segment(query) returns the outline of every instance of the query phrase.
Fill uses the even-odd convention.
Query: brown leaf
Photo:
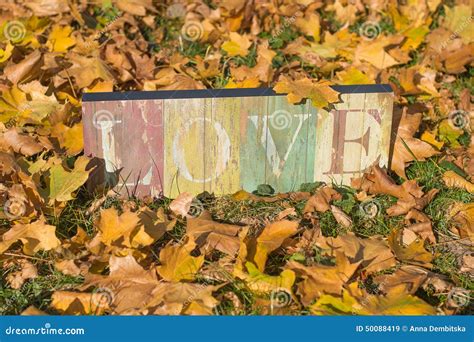
[[[109,309],[107,300],[102,293],[87,293],[67,291],[55,291],[52,295],[51,307],[58,311],[59,313],[67,315],[89,315],[93,314],[98,315],[102,314]]]
[[[385,241],[379,236],[372,236],[366,239],[357,238],[354,233],[350,232],[346,234],[335,237],[337,238],[320,236],[315,241],[316,245],[324,250],[330,250],[329,254],[332,256],[338,252],[343,253],[354,262],[361,262],[361,268],[368,273],[376,272],[395,266],[396,262],[393,254],[386,241]]]
[[[301,296],[302,303],[306,306],[310,304],[317,298],[324,294],[333,294],[340,295],[342,292],[343,285],[345,285],[353,275],[359,266],[361,262],[351,263],[347,257],[341,252],[336,252],[336,262],[335,266],[318,265],[310,266],[305,266],[295,261],[291,261],[288,263],[288,267],[293,270],[304,279],[303,281],[298,284],[298,291]]]
[[[32,255],[41,250],[45,250],[47,251],[59,247],[60,243],[55,234],[56,228],[57,227],[45,224],[44,218],[29,224],[15,224],[10,230],[3,234],[0,240],[0,254],[4,252],[15,242],[20,241],[23,243],[23,252],[28,255]]]
[[[7,146],[11,147],[15,152],[22,154],[26,156],[31,156],[36,154],[42,151],[46,147],[40,143],[33,137],[29,135],[21,134],[14,128],[12,128],[3,134],[3,139]]]
[[[231,256],[236,255],[239,251],[241,242],[246,234],[246,228],[242,235],[240,234],[244,227],[235,225],[221,223],[214,221],[208,212],[204,212],[199,218],[189,218],[187,221],[187,225],[186,229],[188,236],[195,240],[197,244],[204,253],[216,249]]]
[[[299,223],[292,221],[284,220],[280,221],[274,222],[266,226],[262,232],[256,240],[256,249],[255,254],[253,259],[259,270],[262,271],[265,269],[265,265],[269,254],[281,246],[284,240],[295,234],[298,228]]]
[[[172,201],[169,206],[169,209],[176,215],[184,217],[189,217],[188,212],[189,212],[193,202],[194,197],[192,194],[185,192],[179,194],[177,198]]]
[[[20,315],[25,316],[39,316],[37,315],[43,316],[48,314],[36,308],[36,307],[32,305],[22,311]]]
[[[451,187],[464,189],[470,193],[474,193],[474,184],[468,181],[453,171],[446,171],[443,175],[443,180],[447,187]]]
[[[420,286],[426,281],[430,272],[423,268],[418,266],[410,265],[403,265],[393,273],[388,275],[379,275],[373,279],[376,284],[378,284],[380,290],[385,293],[389,293],[394,288],[401,286],[405,288],[406,293],[413,294],[417,291]]]
[[[204,262],[204,256],[194,257],[190,254],[195,247],[195,243],[191,241],[183,245],[166,245],[160,252],[160,259],[161,265],[156,268],[161,277],[167,281],[178,282],[182,280],[193,280],[196,274]]]
[[[474,203],[456,203],[449,209],[448,217],[452,218],[454,222],[460,237],[463,238],[467,238],[474,242]]]
[[[433,260],[433,255],[424,248],[424,240],[417,239],[408,245],[403,244],[403,229],[394,229],[388,239],[389,244],[398,259],[401,261],[416,265],[419,265],[428,268],[432,267],[431,261]]]
[[[14,289],[19,289],[22,287],[26,280],[35,278],[38,276],[38,272],[36,266],[29,261],[25,259],[19,259],[16,264],[20,267],[20,270],[7,274],[6,280],[10,287]]]
[[[85,277],[84,285],[79,289],[84,290],[93,287],[97,288],[97,293],[101,293],[106,296],[106,304],[116,313],[121,313],[126,311],[145,307],[154,297],[153,291],[158,287],[159,283],[156,273],[154,269],[146,270],[137,263],[133,256],[129,255],[125,257],[111,256],[109,262],[110,275],[106,276],[88,273]]]
[[[287,98],[290,103],[298,103],[307,98],[311,100],[314,107],[319,108],[327,107],[329,104],[337,102],[339,99],[339,92],[333,90],[330,86],[332,83],[328,81],[315,81],[309,78],[302,78],[295,80],[290,79],[285,76],[281,76],[279,80],[275,85],[273,89],[278,93],[288,93]]]
[[[4,73],[9,80],[14,84],[18,83],[28,75],[41,58],[42,54],[41,54],[40,50],[36,49],[28,55],[20,62],[16,64],[11,63],[5,68]]]
[[[412,231],[421,236],[422,239],[434,244],[436,241],[432,228],[432,226],[431,222],[421,222],[423,223],[418,223],[411,225],[405,228]]]
[[[407,114],[407,107],[404,107],[404,109],[398,130],[395,142],[391,166],[392,170],[397,173],[401,177],[406,179],[405,168],[406,164],[414,160],[422,161],[429,157],[430,157],[439,153],[429,144],[418,139],[412,136],[418,131],[422,118],[422,113],[412,114]]]
[[[332,188],[328,186],[323,187],[318,189],[314,195],[310,197],[305,206],[303,210],[304,213],[310,212],[309,213],[317,211],[318,212],[324,212],[330,209],[330,203],[334,200],[339,200],[343,198],[337,191]]]
[[[331,206],[331,211],[334,216],[334,217],[338,223],[347,228],[351,226],[352,225],[352,221],[351,219],[343,210],[336,206],[332,205]]]

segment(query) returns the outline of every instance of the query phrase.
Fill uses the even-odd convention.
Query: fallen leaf
[[[284,76],[281,76],[278,82],[275,84],[274,89],[276,93],[288,93],[287,98],[289,102],[293,104],[298,103],[307,98],[311,100],[314,107],[318,108],[322,108],[326,107],[330,104],[339,101],[339,93],[330,87],[331,83],[327,81],[318,81],[316,82],[308,78],[301,78],[297,80],[292,80]]]
[[[443,175],[443,180],[447,187],[451,187],[464,189],[465,190],[472,194],[474,193],[474,184],[468,181],[458,174],[456,172],[449,170],[450,171],[446,171]]]
[[[342,293],[343,287],[355,273],[361,262],[351,263],[345,255],[341,252],[336,252],[336,261],[334,266],[321,265],[305,266],[297,262],[293,261],[288,262],[288,267],[296,272],[300,276],[303,278],[303,282],[298,283],[298,292],[301,296],[301,302],[306,306],[310,305],[317,298],[327,293],[340,295]]]
[[[332,205],[331,206],[331,211],[334,217],[338,223],[347,228],[351,226],[352,225],[352,221],[351,219],[343,210],[336,206]]]
[[[269,254],[275,250],[280,247],[284,240],[293,235],[297,232],[299,222],[284,220],[280,221],[274,222],[266,226],[256,240],[256,251],[253,259],[259,270],[262,271],[265,269],[265,265]]]
[[[92,169],[86,170],[90,160],[84,156],[80,156],[76,161],[72,170],[65,169],[61,164],[54,165],[50,168],[49,187],[49,197],[50,201],[67,201],[73,199],[73,193],[86,182]]]
[[[412,114],[407,114],[405,106],[399,126],[395,144],[391,167],[394,172],[402,178],[406,179],[405,168],[406,164],[414,160],[422,161],[438,153],[431,145],[412,136],[417,132],[420,125],[422,117],[422,113]]]
[[[47,225],[44,220],[39,220],[29,224],[15,224],[12,228],[2,235],[0,242],[0,254],[5,252],[12,244],[18,241],[21,241],[23,245],[23,252],[28,255],[32,255],[41,250],[47,251],[59,247],[60,243],[55,234],[56,228],[55,226]]]
[[[318,189],[314,195],[309,198],[303,210],[304,213],[311,213],[316,211],[319,212],[325,212],[330,210],[330,203],[334,200],[338,200],[342,199],[342,195],[332,188],[328,186],[323,187]]]
[[[102,293],[89,293],[66,291],[55,291],[52,295],[51,307],[62,314],[69,315],[92,315],[90,314],[98,315],[102,314],[109,309],[107,304],[107,300]]]
[[[449,210],[448,217],[452,219],[456,229],[457,229],[458,233],[461,238],[467,238],[474,242],[474,203],[455,203]]]
[[[329,295],[324,295],[320,297],[316,303],[310,306],[311,313],[318,315],[412,315],[435,315],[436,309],[417,297],[407,294],[402,287],[396,288],[387,293],[385,296],[380,296],[368,294],[359,289],[356,281],[349,286],[349,289],[343,289],[342,298]]]
[[[20,267],[20,270],[7,274],[6,280],[10,287],[14,289],[20,289],[27,280],[36,278],[38,276],[38,272],[36,266],[29,261],[25,259],[21,259],[16,262],[16,265]]]
[[[61,52],[59,53],[65,52],[76,43],[75,38],[70,36],[73,30],[70,26],[54,26],[52,30],[49,35],[48,40],[47,46],[49,47],[50,51],[57,52]]]
[[[247,35],[241,35],[236,32],[229,32],[229,40],[223,43],[220,47],[225,51],[226,51],[229,56],[239,56],[244,57],[248,54],[248,50],[252,44],[249,39]]]
[[[156,267],[157,271],[162,278],[168,281],[177,282],[184,280],[193,280],[196,274],[204,262],[204,256],[194,257],[190,255],[191,251],[195,248],[195,244],[191,241],[183,245],[166,245],[160,252],[160,259],[161,265]]]
[[[402,241],[402,237],[403,229],[394,229],[388,239],[389,244],[393,251],[396,257],[401,261],[416,265],[419,265],[428,268],[432,267],[431,261],[433,260],[433,255],[424,248],[424,240],[420,239],[417,239],[406,246]]]
[[[0,137],[0,144],[3,140],[7,146],[12,148],[16,152],[27,156],[31,156],[36,154],[44,150],[45,146],[39,142],[35,137],[28,135],[24,134],[20,134],[15,128],[12,128],[3,134],[3,137]]]
[[[229,224],[221,223],[214,221],[209,213],[205,212],[198,218],[189,218],[187,221],[186,233],[193,239],[201,249],[201,251],[206,252],[216,249],[231,256],[236,255],[239,251],[241,242],[246,234],[246,230],[241,234],[243,227]]]

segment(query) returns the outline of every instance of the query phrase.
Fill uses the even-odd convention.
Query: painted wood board
[[[246,97],[242,99],[240,111],[240,125],[239,129],[240,137],[240,181],[239,188],[249,190],[256,189],[259,184],[265,183],[266,144],[265,144],[267,132],[265,128],[267,117],[267,106],[268,102],[266,97]]]
[[[222,193],[238,188],[240,181],[240,160],[239,156],[240,146],[240,136],[239,132],[240,124],[240,116],[241,98],[212,98],[207,100],[211,110],[205,111],[204,164],[204,190],[210,193]]]
[[[288,103],[286,97],[264,89],[237,89],[158,92],[111,93],[88,94],[83,101],[84,119],[85,154],[103,160],[107,173],[119,174],[122,192],[142,196],[163,194],[173,198],[181,192],[199,193],[205,191],[217,194],[227,194],[243,189],[253,192],[259,184],[270,184],[277,192],[296,191],[302,183],[320,181],[348,184],[374,162],[387,167],[389,155],[393,99],[390,87],[375,85],[352,87],[339,86],[336,90],[341,92],[341,102],[334,105],[334,109],[330,111],[315,109],[309,101],[295,105]],[[96,119],[102,115],[109,119],[103,121]]]

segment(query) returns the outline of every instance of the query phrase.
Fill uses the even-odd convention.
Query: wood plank
[[[322,181],[340,184],[350,184],[351,179],[360,176],[365,169],[380,159],[382,151],[388,160],[388,142],[382,149],[380,146],[382,118],[389,121],[384,121],[384,141],[389,141],[390,135],[386,129],[391,126],[391,116],[387,110],[389,106],[391,95],[387,93],[381,94],[365,94],[360,93],[356,94],[342,94],[343,102],[335,105],[335,109],[330,112],[323,110],[319,111],[316,135],[315,179]]]
[[[164,113],[166,129],[164,133],[165,152],[164,165],[164,191],[167,196],[172,197],[176,197],[181,192],[189,192],[195,194],[200,193],[204,191],[205,176],[204,172],[205,166],[204,158],[205,142],[205,113],[210,110],[209,105],[205,104],[207,99],[170,99],[164,101]]]
[[[95,109],[96,102],[82,102],[82,116],[83,128],[84,136],[83,134],[84,144],[84,154],[87,156],[97,156],[101,151],[100,147],[98,143],[98,135],[96,129],[93,124],[93,116]]]
[[[276,96],[272,97],[268,97],[268,108],[266,126],[268,132],[266,136],[266,168],[265,183],[282,192],[296,191],[305,180],[307,171],[307,145],[309,117],[308,108],[307,103],[296,105],[289,104],[285,96]]]
[[[240,187],[245,190],[250,192],[255,190],[259,184],[265,183],[266,138],[267,131],[264,127],[267,119],[267,97],[243,97],[240,112],[240,180]]]
[[[221,194],[227,194],[235,192],[240,189],[240,135],[239,131],[240,123],[240,112],[241,98],[219,98],[207,99],[207,103],[210,103],[211,110],[205,112],[205,150],[204,157],[205,161],[204,178],[205,178],[204,189],[210,193]]]
[[[120,148],[122,152],[120,156],[121,166],[121,178],[118,186],[124,186],[123,193],[132,194],[139,197],[148,196],[159,196],[162,190],[163,160],[163,100],[136,100],[131,102],[131,112],[123,114],[122,146],[126,146],[126,149]]]
[[[308,115],[306,130],[307,128],[306,139],[306,162],[304,178],[305,183],[315,181],[314,176],[315,161],[316,149],[316,132],[318,113],[318,109],[312,105],[311,101],[307,99],[306,104],[306,112]]]

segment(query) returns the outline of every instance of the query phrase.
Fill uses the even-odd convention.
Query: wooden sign
[[[268,88],[108,93],[86,93],[83,97],[83,111],[85,154],[103,159],[105,172],[104,178],[123,191],[139,196],[163,194],[172,198],[181,192],[227,194],[243,189],[253,192],[259,184],[269,184],[278,192],[296,191],[302,183],[320,181],[348,184],[374,162],[386,167],[389,159],[393,97],[391,88],[387,85],[364,85],[360,86],[333,86],[341,95],[341,100],[331,112],[316,109],[309,101],[296,105],[288,104],[286,95],[276,94]]]

